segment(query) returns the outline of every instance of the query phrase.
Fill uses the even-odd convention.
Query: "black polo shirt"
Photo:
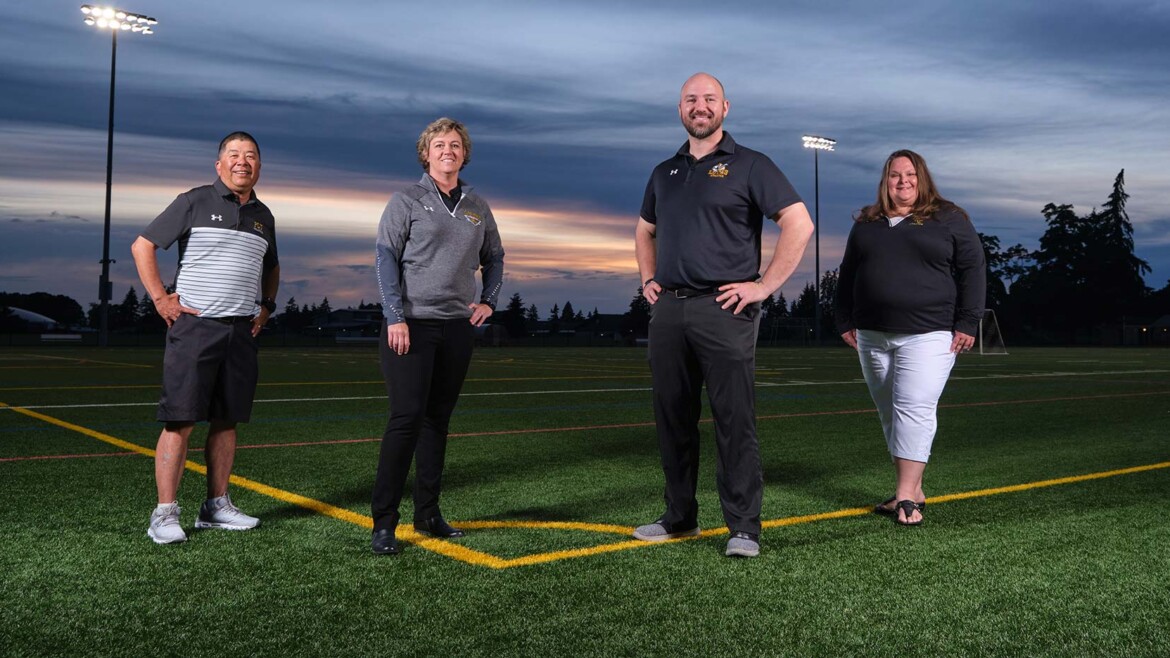
[[[258,313],[257,301],[261,296],[262,275],[278,265],[274,218],[268,207],[252,194],[248,202],[241,205],[233,192],[217,177],[213,184],[195,188],[178,196],[140,235],[164,250],[179,241],[179,261],[175,287],[182,304],[201,311],[201,316],[210,318],[253,315]]]
[[[760,272],[762,222],[764,217],[774,218],[780,210],[802,200],[778,167],[766,155],[736,144],[729,133],[725,132],[716,150],[697,161],[689,154],[689,143],[684,143],[675,155],[655,168],[648,183],[641,211],[642,219],[656,225],[657,263],[654,279],[665,288],[707,288],[731,282],[756,280]]]

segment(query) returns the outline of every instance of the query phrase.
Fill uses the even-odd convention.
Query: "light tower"
[[[159,22],[151,17],[106,6],[82,5],[80,9],[84,16],[84,24],[111,31],[112,51],[110,73],[109,115],[108,124],[104,230],[103,237],[102,270],[99,282],[100,319],[99,328],[99,346],[108,346],[108,325],[109,305],[112,294],[112,285],[109,278],[109,268],[110,264],[109,251],[111,220],[112,173],[112,154],[114,130],[115,86],[117,41],[118,33],[123,32],[146,35],[153,34],[153,27]]]

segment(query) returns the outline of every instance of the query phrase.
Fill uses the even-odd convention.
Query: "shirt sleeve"
[[[409,234],[409,203],[403,194],[399,193],[393,196],[385,208],[379,223],[376,245],[376,275],[383,308],[383,314],[389,324],[395,324],[405,321],[402,296],[402,277],[401,260]]]
[[[752,201],[763,213],[767,218],[774,219],[779,212],[789,206],[802,201],[799,195],[783,173],[769,157],[761,156],[752,167],[749,177],[749,191]]]
[[[191,205],[188,195],[184,193],[177,196],[173,202],[144,229],[140,235],[155,245],[165,250],[190,230],[192,222]]]
[[[950,223],[954,252],[954,272],[957,289],[957,296],[955,308],[954,330],[970,335],[975,335],[984,313],[986,290],[986,266],[984,253],[981,242],[971,221],[961,215],[954,218]]]
[[[654,176],[653,172],[647,184],[640,213],[640,217],[650,224],[656,224],[657,220],[655,208],[656,204],[656,196],[654,190]]]
[[[276,235],[276,228],[274,220],[271,227],[271,237],[268,249],[265,254],[263,262],[263,270],[266,274],[276,267],[279,263]]]
[[[486,224],[485,229],[485,238],[480,250],[480,261],[482,269],[483,290],[480,301],[489,305],[492,309],[496,308],[503,279],[504,259],[504,252],[500,238],[497,224],[489,207],[485,215]]]
[[[838,334],[843,334],[856,328],[853,317],[854,295],[854,285],[856,273],[856,262],[857,248],[855,242],[856,228],[857,224],[855,223],[848,236],[843,259],[838,271],[838,277],[834,310],[834,318]]]

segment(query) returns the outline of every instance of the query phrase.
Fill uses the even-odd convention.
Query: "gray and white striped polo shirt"
[[[200,310],[200,317],[211,318],[256,315],[259,311],[262,276],[278,264],[274,219],[268,207],[257,199],[254,192],[247,203],[240,205],[236,195],[217,178],[213,184],[195,188],[178,196],[140,235],[160,248],[168,249],[175,241],[179,241],[179,265],[174,286],[183,305]]]

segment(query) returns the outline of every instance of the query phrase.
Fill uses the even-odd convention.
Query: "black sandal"
[[[917,503],[909,499],[896,502],[896,510],[900,510],[903,514],[904,518],[909,519],[914,511],[922,512],[926,503]],[[906,526],[918,526],[922,524],[922,519],[916,522],[904,521],[899,520],[895,511],[893,519],[896,524]]]
[[[896,516],[898,507],[896,505],[892,508],[886,506],[897,502],[895,497],[890,497],[890,498],[876,505],[872,511],[876,514],[886,516]],[[926,501],[919,503],[915,503],[915,504],[920,512],[924,510],[926,506]]]

